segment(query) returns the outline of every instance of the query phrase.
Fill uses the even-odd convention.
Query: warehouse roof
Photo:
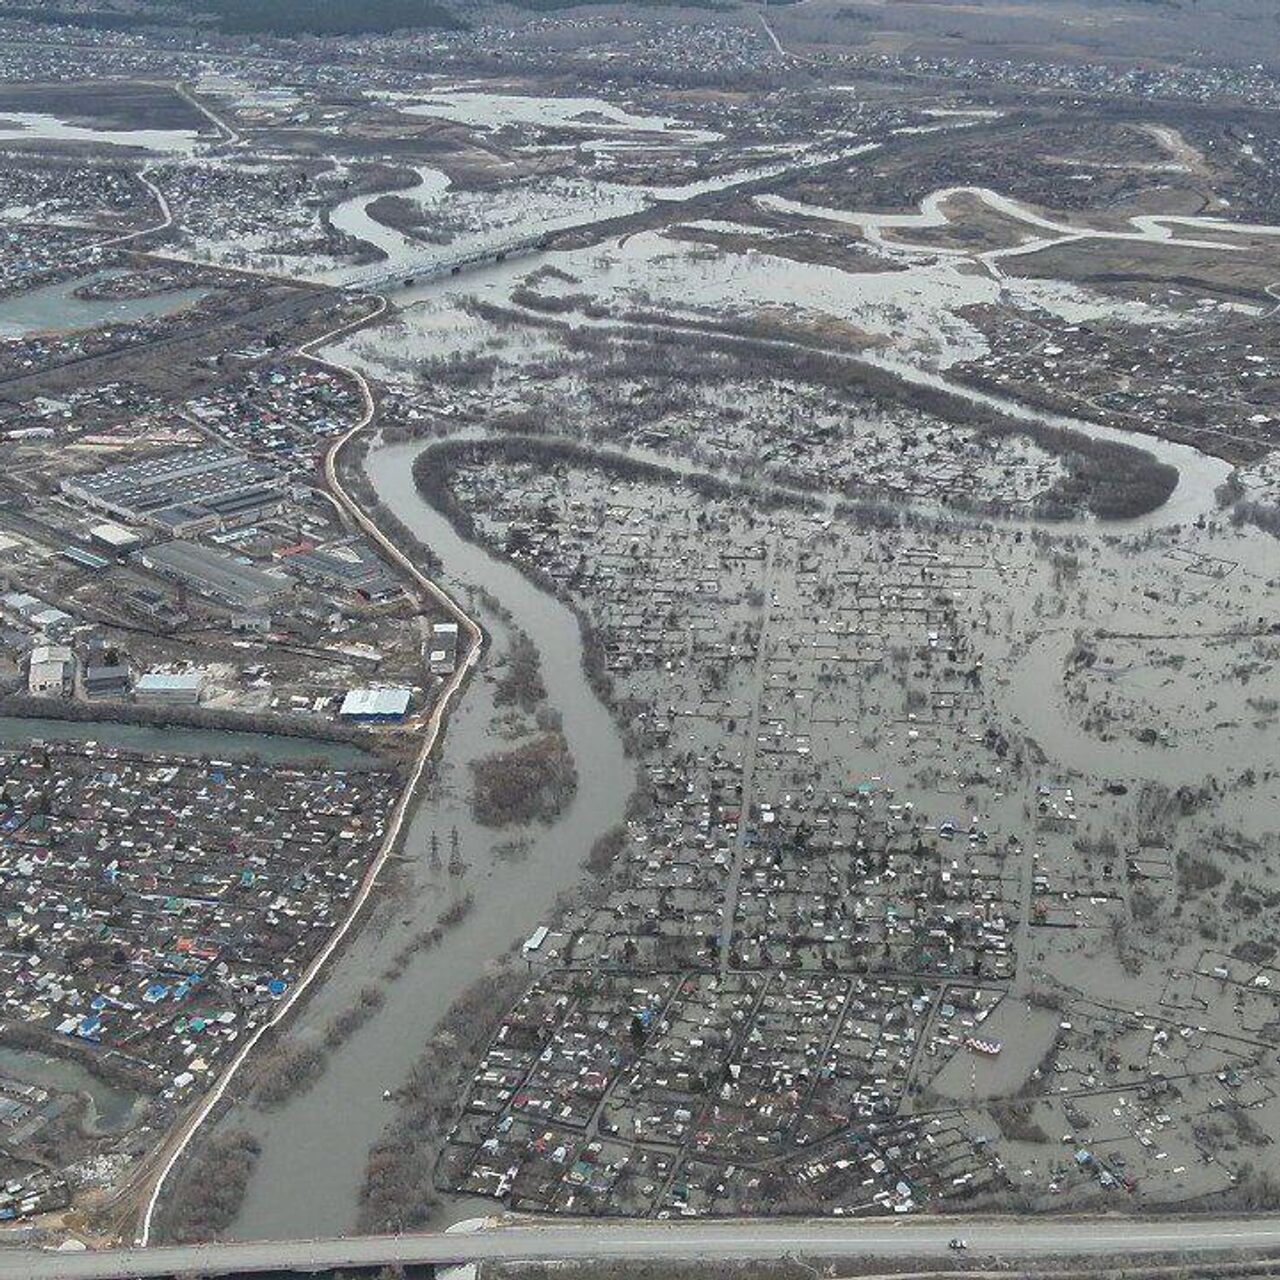
[[[138,544],[140,540],[136,532],[114,522],[109,521],[96,524],[90,531],[92,536],[102,543],[120,549],[132,548]]]
[[[349,691],[345,697],[339,714],[346,717],[393,717],[402,716],[407,712],[412,692],[406,688],[389,687],[385,688],[360,688]]]
[[[176,540],[139,552],[139,559],[146,566],[192,585],[196,589],[241,607],[253,607],[265,604],[287,592],[291,585],[287,578],[266,573],[231,556],[193,542]]]
[[[200,672],[170,673],[150,672],[141,676],[137,682],[137,689],[141,692],[199,692],[203,689],[204,677]]]

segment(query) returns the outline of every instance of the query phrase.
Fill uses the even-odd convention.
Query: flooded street
[[[329,1056],[326,1070],[314,1087],[267,1114],[241,1105],[225,1124],[251,1129],[263,1146],[241,1213],[229,1234],[237,1238],[302,1238],[352,1229],[368,1150],[393,1112],[382,1091],[400,1086],[442,1015],[489,966],[546,921],[558,896],[581,883],[582,862],[595,838],[622,819],[635,774],[609,714],[582,679],[582,648],[575,616],[515,571],[462,539],[417,494],[410,469],[420,444],[376,448],[366,467],[381,500],[444,562],[443,583],[466,598],[466,586],[483,587],[517,618],[540,652],[549,706],[562,713],[564,733],[578,767],[578,795],[555,824],[494,832],[471,822],[467,797],[467,765],[494,749],[492,688],[484,663],[447,728],[439,770],[410,823],[401,866],[404,884],[384,898],[299,1019],[297,1035],[316,1035],[334,1014],[350,1006],[364,985],[378,980],[397,952],[468,891],[474,894],[474,909],[435,949],[414,955],[397,979],[384,983],[385,1003],[361,1031]],[[454,829],[465,871],[456,877],[430,863],[431,838],[434,833],[447,859]],[[523,833],[531,843],[519,859],[495,851],[495,846]],[[498,649],[505,645],[505,631],[487,612],[483,617]]]

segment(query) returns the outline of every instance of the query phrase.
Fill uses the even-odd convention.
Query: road
[[[178,95],[213,124],[222,136],[222,142],[230,146],[238,146],[243,139],[240,132],[206,105],[183,83],[177,82],[171,86]]]
[[[755,799],[753,790],[755,769],[760,750],[761,724],[768,684],[768,665],[771,653],[770,623],[774,616],[774,573],[776,553],[776,534],[771,531],[765,540],[760,582],[760,590],[764,605],[751,684],[754,694],[745,744],[741,778],[741,795],[738,801],[739,817],[734,838],[734,851],[726,885],[719,944],[720,973],[723,978],[728,974],[731,964],[732,943],[743,871],[747,860],[748,837],[757,820],[752,815]]]
[[[160,221],[137,230],[125,233],[95,242],[89,247],[94,250],[110,247],[116,247],[146,236],[168,230],[173,224],[174,220],[171,207],[165,195],[149,178],[147,168],[136,173],[137,178],[156,202],[161,216]]]
[[[255,1270],[296,1270],[393,1264],[482,1262],[488,1260],[766,1260],[800,1256],[850,1260],[884,1257],[938,1260],[949,1255],[948,1240],[960,1233],[968,1242],[968,1257],[1023,1258],[1057,1256],[1096,1257],[1107,1255],[1202,1254],[1275,1248],[1280,1242],[1280,1224],[1272,1217],[1149,1221],[1109,1218],[1058,1220],[1004,1218],[968,1223],[936,1219],[846,1221],[753,1219],[730,1222],[681,1222],[539,1223],[496,1227],[471,1233],[429,1233],[308,1241],[247,1242],[74,1253],[0,1250],[0,1280],[122,1280],[196,1272],[208,1276]]]
[[[760,13],[760,20],[764,31],[767,37],[771,42],[777,53],[782,57],[786,57],[787,53],[764,13]]]

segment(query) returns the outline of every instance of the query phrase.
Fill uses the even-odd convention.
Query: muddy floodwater
[[[120,148],[162,154],[191,154],[200,141],[197,131],[185,129],[125,129],[99,128],[74,123],[51,113],[4,110],[0,114],[0,142],[46,142],[89,143],[99,147]]]
[[[194,305],[207,294],[207,290],[197,288],[177,289],[135,298],[109,299],[78,298],[74,291],[128,273],[116,270],[105,270],[96,273],[33,289],[0,299],[0,338],[25,338],[42,333],[66,333],[109,324],[126,325],[175,314]]]
[[[486,588],[513,615],[540,651],[548,705],[558,711],[579,772],[577,796],[555,824],[493,831],[476,826],[469,818],[467,764],[495,749],[489,656],[466,689],[449,723],[440,756],[439,775],[412,818],[401,864],[388,868],[393,887],[300,1016],[296,1035],[315,1036],[371,982],[383,988],[386,1001],[372,1020],[328,1058],[327,1068],[315,1086],[268,1113],[241,1106],[224,1123],[253,1130],[263,1147],[240,1215],[229,1234],[237,1238],[299,1238],[333,1234],[353,1228],[366,1157],[395,1109],[382,1092],[400,1086],[439,1020],[463,992],[550,915],[558,895],[579,885],[584,875],[581,864],[595,838],[622,819],[635,774],[610,715],[582,679],[582,640],[571,612],[516,571],[459,537],[418,495],[410,471],[420,443],[376,448],[367,462],[368,477],[390,510],[441,557],[444,581],[465,603],[470,585]],[[475,896],[472,912],[434,950],[417,952],[395,980],[384,981],[383,970],[415,934],[432,926],[443,911],[469,891]],[[455,829],[464,870],[459,876],[431,863],[432,834],[447,865]],[[486,612],[482,615],[497,654],[505,647],[506,630]],[[521,835],[528,841],[517,857],[494,847]],[[457,1204],[440,1210],[441,1223],[474,1211]]]
[[[411,819],[402,857],[387,868],[385,893],[292,1027],[298,1041],[319,1040],[334,1017],[353,1006],[367,985],[384,993],[384,1004],[356,1034],[329,1054],[319,1081],[269,1112],[242,1102],[221,1124],[250,1129],[262,1148],[240,1213],[228,1234],[236,1238],[306,1238],[353,1230],[368,1153],[396,1111],[383,1092],[399,1088],[441,1019],[460,996],[553,913],[557,896],[582,884],[583,860],[595,838],[622,819],[635,776],[613,721],[583,679],[581,642],[575,616],[513,568],[461,538],[416,492],[411,467],[423,444],[376,446],[364,465],[372,485],[389,510],[442,559],[442,579],[467,606],[476,587],[491,593],[531,638],[541,655],[549,707],[559,712],[579,773],[578,795],[553,825],[491,831],[474,824],[468,811],[469,764],[501,745],[490,675],[509,638],[505,625],[481,609],[493,646],[451,716],[433,778]],[[747,264],[722,262],[643,231],[614,246],[543,252],[536,262],[556,266],[597,297],[629,296],[637,282],[661,295],[663,284],[699,306],[724,309],[744,300],[795,301],[797,264],[756,256]],[[946,389],[1025,420],[1137,445],[1178,467],[1179,484],[1169,503],[1122,528],[1126,533],[1190,523],[1213,505],[1213,492],[1230,468],[1197,450],[1025,408],[1012,401],[953,385],[923,359],[865,356],[913,385]],[[458,319],[456,281],[428,281],[395,294],[407,324],[401,338],[416,356],[464,347],[454,324],[473,337],[473,322]],[[361,195],[334,210],[334,225],[384,250],[377,271],[406,269],[498,233],[488,225],[460,244],[431,248],[368,217],[373,196]],[[815,267],[832,296],[831,313],[864,319],[876,292],[896,283],[882,274],[838,275]],[[527,259],[467,270],[466,292],[498,301],[534,266]],[[412,942],[468,893],[475,904],[433,949],[411,950]],[[405,197],[427,206],[457,198],[440,171],[424,169]],[[962,1097],[1001,1085],[1000,1070],[944,1083]],[[1001,1017],[1031,1019],[1038,1037],[1051,1034],[1055,1023],[1011,1004]],[[476,1214],[474,1205],[454,1202],[437,1211],[438,1225]],[[380,352],[355,339],[349,351],[354,362],[377,366]],[[554,211],[557,218],[577,217],[576,192]],[[918,280],[917,298],[945,311]],[[670,197],[630,190],[629,202]],[[455,845],[462,870],[452,875],[447,865]],[[518,856],[501,847],[515,836],[522,841]],[[1118,527],[1086,524],[1080,529],[1111,533]]]
[[[0,1045],[0,1076],[61,1093],[76,1093],[88,1099],[88,1110],[85,1121],[87,1128],[101,1133],[117,1131],[127,1127],[139,1097],[130,1091],[110,1085],[100,1080],[78,1063],[36,1051]]]
[[[372,755],[352,745],[309,738],[217,730],[151,726],[106,722],[81,722],[52,719],[0,716],[0,746],[25,745],[33,741],[90,743],[138,752],[193,756],[209,756],[220,759],[253,757],[267,764],[295,764],[323,762],[339,769],[373,761]]]

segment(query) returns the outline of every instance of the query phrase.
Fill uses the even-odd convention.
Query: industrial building
[[[135,686],[135,697],[138,702],[159,705],[194,705],[198,703],[204,686],[204,675],[197,671],[179,673],[149,672],[140,677]]]
[[[32,595],[22,592],[9,592],[0,598],[0,603],[5,613],[17,622],[57,638],[69,631],[75,623],[72,616]]]
[[[323,546],[314,547],[304,544],[289,550],[282,558],[292,572],[302,579],[330,588],[350,591],[368,600],[377,602],[395,597],[401,589],[372,549],[358,540],[349,539]]]
[[[68,696],[74,684],[75,661],[71,648],[64,645],[42,644],[34,647],[31,654],[28,673],[28,691],[32,696],[62,698]]]
[[[435,674],[451,674],[456,668],[459,633],[458,624],[454,622],[445,622],[432,624],[428,658],[430,670]]]
[[[395,722],[403,719],[407,713],[411,698],[411,690],[403,687],[356,688],[347,693],[338,713],[342,719],[360,722]]]
[[[142,540],[136,532],[112,521],[105,521],[94,526],[90,531],[90,539],[95,546],[118,555],[124,554],[135,549],[141,544]]]
[[[118,663],[86,664],[83,675],[83,687],[85,696],[90,698],[122,697],[130,691],[130,670],[128,664]]]
[[[99,572],[109,567],[111,562],[106,558],[76,545],[69,545],[60,549],[59,554],[65,559],[81,568],[95,572]]]
[[[146,568],[211,598],[245,611],[260,611],[289,594],[292,584],[287,577],[277,576],[244,563],[232,556],[189,541],[175,540],[144,549],[136,554],[137,561]]]
[[[284,478],[275,469],[226,446],[207,446],[113,466],[91,475],[65,478],[60,485],[66,495],[119,519],[151,525],[177,537],[210,530],[233,527],[279,511],[286,498]]]

